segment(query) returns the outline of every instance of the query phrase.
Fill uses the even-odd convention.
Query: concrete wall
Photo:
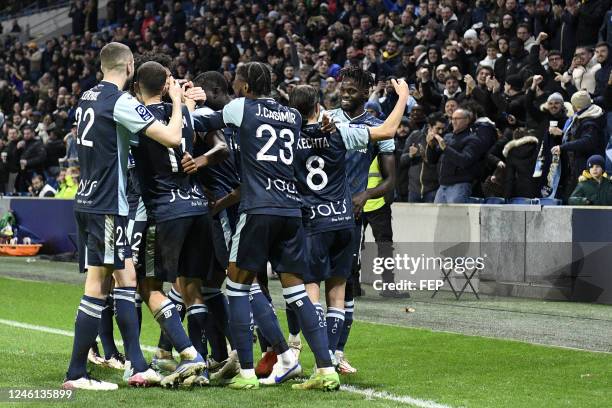
[[[398,203],[393,205],[394,254],[403,254],[419,247],[436,254],[447,253],[457,256],[478,254],[485,259],[485,269],[479,274],[478,289],[481,293],[504,296],[515,296],[562,300],[580,300],[612,303],[612,276],[609,272],[609,266],[612,262],[612,208],[505,205],[443,205]],[[375,277],[368,269],[371,265],[363,265],[365,281],[370,283]],[[366,242],[373,242],[372,232],[366,231]],[[396,282],[402,273],[396,272]]]

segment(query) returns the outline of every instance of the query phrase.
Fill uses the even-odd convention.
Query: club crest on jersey
[[[152,115],[144,105],[137,105],[135,109],[136,111],[143,120],[146,121],[150,120],[152,117]]]

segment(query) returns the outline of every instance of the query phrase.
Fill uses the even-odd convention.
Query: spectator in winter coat
[[[504,193],[505,198],[520,197],[534,198],[539,196],[539,180],[533,177],[533,170],[537,158],[539,142],[538,138],[526,132],[525,128],[518,128],[513,133],[513,140],[504,146],[503,154],[506,160],[505,184]]]
[[[432,113],[427,119],[427,126],[422,129],[412,132],[407,140],[402,154],[400,160],[400,167],[408,170],[408,202],[414,202],[418,203],[429,202],[433,202],[438,188],[438,182],[437,165],[428,163],[425,154],[427,146],[427,137],[428,133],[436,134],[442,136],[446,127],[446,122],[444,116],[440,113]]]
[[[23,128],[23,140],[19,143],[17,147],[20,152],[19,161],[20,165],[20,169],[17,183],[18,187],[18,191],[27,191],[27,186],[35,173],[43,174],[46,158],[46,152],[44,144],[39,138],[35,136],[31,127],[27,126]]]
[[[605,161],[603,157],[599,155],[593,155],[587,160],[588,170],[584,170],[578,181],[578,184],[568,200],[569,205],[594,205],[607,206],[612,205],[612,182],[604,171]]]
[[[606,143],[604,135],[605,119],[603,109],[593,103],[587,91],[578,91],[570,99],[575,112],[570,125],[566,127],[561,144],[550,149],[553,154],[567,153],[567,162],[562,166],[561,183],[563,187],[561,193],[565,203],[576,185],[579,176],[587,167],[587,160],[591,155],[603,154]]]
[[[474,120],[474,114],[466,109],[459,108],[452,113],[452,122],[453,132],[444,137],[429,131],[426,138],[427,143],[426,152],[427,162],[433,164],[438,164],[438,178],[440,185],[435,198],[434,203],[466,203],[471,195],[473,182],[480,177],[480,162],[489,148],[470,127]]]

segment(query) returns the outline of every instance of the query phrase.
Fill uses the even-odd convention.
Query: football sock
[[[253,335],[251,321],[251,307],[249,297],[250,284],[242,284],[233,282],[228,278],[226,282],[226,293],[228,298],[230,311],[229,322],[230,330],[239,359],[242,370],[253,370],[253,351],[252,347],[253,341]],[[244,375],[250,376],[250,371],[245,371]]]
[[[177,292],[173,287],[168,293],[168,298],[174,305],[178,314],[179,314],[181,323],[184,319],[185,313],[185,306],[183,302],[181,294]],[[172,343],[162,329],[158,343],[158,348],[167,351],[172,351]]]
[[[330,307],[327,310],[326,320],[328,341],[329,341],[329,349],[333,354],[336,350],[339,339],[343,329],[345,318],[345,310],[336,308]]]
[[[67,380],[75,380],[87,375],[86,365],[88,352],[92,343],[94,343],[98,332],[102,311],[104,308],[106,300],[91,297],[84,295],[81,300],[79,305],[75,322],[75,327],[72,354],[66,377]]]
[[[287,351],[288,347],[272,305],[265,296],[260,288],[259,284],[252,284],[250,291],[250,300],[254,321],[258,328],[258,333],[263,334],[263,339],[260,339],[261,347],[264,353],[267,349],[268,345],[261,340],[266,339],[278,356]]]
[[[289,332],[291,335],[296,336],[299,334],[300,330],[299,321],[296,314],[291,307],[290,308],[288,304],[286,304],[286,315]]]
[[[211,353],[213,358],[217,361],[223,361],[228,357],[225,339],[227,337],[230,344],[232,344],[229,326],[229,307],[227,299],[219,288],[214,288],[202,287],[202,292],[205,303],[209,311],[209,317],[207,321],[206,331],[211,347]]]
[[[154,313],[155,320],[157,320],[166,336],[170,342],[171,346],[169,350],[171,350],[172,346],[180,353],[184,350],[192,346],[191,342],[186,334],[182,324],[180,316],[174,304],[169,300],[165,300],[158,311]]]
[[[336,350],[344,351],[344,348],[348,340],[353,320],[354,304],[354,300],[352,299],[348,301],[345,300],[345,318],[343,328],[337,344]]]
[[[123,340],[127,359],[130,360],[134,373],[144,372],[148,369],[148,365],[142,353],[139,342],[139,338],[138,319],[135,304],[135,297],[136,287],[117,287],[113,289],[114,305],[117,323],[119,327]]]
[[[105,359],[107,360],[119,353],[114,341],[113,327],[114,302],[112,293],[107,298],[106,305],[102,311],[99,330],[99,336],[104,352]]]
[[[207,350],[205,329],[208,318],[208,310],[206,306],[202,304],[194,304],[188,307],[186,312],[188,331],[189,337],[193,345],[203,358],[208,355]]]
[[[143,301],[141,296],[137,293],[135,294],[135,298],[136,304],[135,302],[138,321],[139,333],[141,332],[142,324],[142,305]]]
[[[304,285],[302,284],[283,289],[283,295],[287,303],[295,312],[298,317],[299,323],[305,337],[315,357],[316,363],[318,368],[328,367],[332,366],[329,350],[327,337],[320,328],[319,318],[315,307],[308,297]]]

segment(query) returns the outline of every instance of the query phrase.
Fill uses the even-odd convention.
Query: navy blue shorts
[[[354,232],[354,228],[350,228],[333,231],[329,231],[307,235],[307,247],[309,263],[309,270],[305,273],[303,278],[305,283],[318,283],[334,277],[347,279],[352,274],[353,260],[353,247],[352,247]]]
[[[362,219],[360,218],[356,223],[353,230],[352,241],[350,245],[353,257],[352,262],[352,270],[354,274],[358,274],[361,268],[361,254],[363,235],[364,234],[363,227]]]
[[[139,257],[144,267],[137,271],[139,278],[152,277],[163,282],[175,282],[178,276],[205,279],[213,261],[213,253],[211,223],[209,214],[204,214],[171,220],[149,225],[143,237],[144,243],[144,254],[142,251]]]
[[[104,266],[111,267],[115,270],[123,270],[125,267],[125,258],[131,256],[130,248],[127,235],[127,217],[124,216],[75,212],[77,226],[79,265],[81,272],[86,272],[88,266]]]
[[[230,262],[236,262],[238,268],[254,272],[267,271],[267,262],[270,262],[273,270],[279,273],[291,273],[301,275],[305,274],[307,269],[307,260],[305,248],[306,244],[306,239],[301,217],[292,217],[257,214],[241,214],[236,228],[236,232],[232,240],[232,245],[230,253]]]
[[[212,240],[214,255],[211,269],[208,272],[206,279],[207,282],[217,282],[226,276],[226,272],[229,262],[229,254],[231,247],[231,243],[232,237],[235,232],[236,221],[229,218],[227,210],[223,210],[212,218]]]
[[[141,198],[137,202],[137,206],[130,206],[130,210],[128,220],[127,233],[132,255],[132,259],[134,263],[137,272],[144,273],[143,269],[144,265],[140,256],[141,253],[144,253],[144,239],[146,235],[147,223],[147,218],[146,209]]]

